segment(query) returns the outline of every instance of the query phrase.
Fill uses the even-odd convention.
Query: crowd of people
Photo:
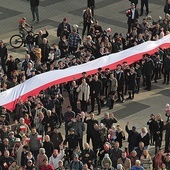
[[[152,89],[151,82],[155,82],[163,76],[164,77],[163,84],[169,84],[170,64],[170,54],[169,49],[160,49],[152,55],[144,54],[139,61],[129,65],[126,61],[117,65],[116,69],[107,69],[98,68],[95,75],[88,75],[82,69],[82,76],[80,79],[55,85],[41,92],[36,96],[29,96],[26,102],[19,100],[12,113],[3,106],[1,107],[0,122],[0,168],[3,170],[14,170],[19,169],[32,170],[36,169],[41,170],[62,170],[66,169],[75,170],[86,170],[98,168],[105,170],[145,170],[170,170],[170,107],[167,103],[165,110],[167,121],[163,121],[161,115],[151,115],[147,123],[148,128],[142,127],[141,132],[136,131],[137,127],[133,126],[129,129],[129,122],[123,127],[110,111],[105,113],[101,121],[97,120],[94,114],[96,100],[97,104],[97,115],[101,115],[102,107],[107,107],[111,111],[117,101],[123,103],[127,100],[134,100],[135,94],[140,92],[141,84],[149,91]],[[89,62],[98,58],[130,48],[147,41],[158,41],[170,32],[169,24],[170,17],[167,11],[164,20],[160,16],[158,21],[154,22],[151,16],[147,15],[140,24],[138,19],[139,15],[135,4],[131,3],[131,8],[127,10],[126,15],[128,19],[128,33],[125,35],[116,32],[112,35],[111,29],[104,30],[97,20],[94,19],[94,3],[89,2],[87,9],[83,11],[83,29],[81,37],[77,24],[71,25],[66,18],[60,23],[57,30],[58,44],[50,44],[48,37],[49,34],[47,28],[40,30],[36,38],[31,30],[25,38],[26,53],[25,60],[15,59],[12,55],[8,56],[8,50],[2,40],[0,42],[0,56],[1,60],[0,87],[1,92],[6,90],[26,81],[27,79],[47,71],[63,69]],[[28,25],[25,17],[19,21],[19,30],[23,35],[23,31]],[[65,99],[63,95],[64,90],[68,92],[68,96],[70,104],[67,108],[67,111],[63,113]],[[149,146],[155,146],[155,156],[149,154]],[[64,122],[65,135],[58,132]],[[162,148],[164,130],[166,131],[165,138],[165,149]],[[127,139],[129,147],[125,147],[122,142]],[[84,144],[84,132],[86,132],[86,141]],[[18,68],[18,62],[21,62],[21,69]],[[84,35],[87,30],[87,36]]]

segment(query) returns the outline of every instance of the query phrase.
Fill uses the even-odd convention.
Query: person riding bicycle
[[[33,27],[26,22],[26,18],[24,17],[20,19],[19,22],[19,32],[22,36],[24,41],[25,42],[27,34],[28,34],[28,30],[25,28],[28,27],[32,28]]]

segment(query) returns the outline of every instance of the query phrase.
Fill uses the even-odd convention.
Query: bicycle
[[[20,48],[24,43],[25,45],[25,39],[22,34],[16,34],[12,36],[11,35],[10,41],[10,45],[14,48]],[[27,33],[27,36],[31,30],[33,33],[32,29],[33,30],[32,26],[30,31],[29,29],[29,31],[25,29]],[[38,35],[39,34],[34,34],[34,36]]]

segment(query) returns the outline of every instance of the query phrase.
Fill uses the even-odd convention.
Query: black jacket
[[[169,123],[168,121],[166,125],[164,125],[163,130],[167,131],[165,133],[165,141],[169,141],[170,131],[170,121]]]
[[[148,146],[149,145],[149,141],[150,137],[148,132],[142,139],[141,135],[140,134],[139,141],[139,142],[143,142],[144,144],[144,146]]]
[[[78,146],[78,136],[74,134],[71,134],[67,135],[67,136],[63,144],[66,145],[68,141],[68,145],[69,149],[73,150],[74,149]]]
[[[110,158],[112,162],[112,165],[115,169],[117,165],[117,160],[121,157],[122,153],[122,150],[120,148],[116,149],[114,148],[110,150],[109,151]]]
[[[150,58],[147,62],[145,59],[145,62],[143,66],[143,70],[144,76],[151,75],[152,75],[154,68],[154,64],[152,60]]]
[[[47,44],[43,44],[43,42],[39,47],[41,48],[41,52],[42,58],[41,57],[42,62],[46,62],[47,61],[50,50],[50,46],[47,42]]]
[[[30,0],[30,6],[33,7],[39,6],[39,0]]]
[[[40,38],[42,42],[43,38],[47,38],[49,34],[47,30],[45,33],[40,36],[38,34],[35,38],[35,44],[37,45],[41,45],[39,41]]]
[[[128,24],[132,23],[138,19],[139,18],[139,14],[137,9],[135,9],[135,12],[134,19],[132,19],[132,10],[130,9],[129,8],[130,12],[131,13],[127,13],[126,15],[128,18],[127,24],[128,22]]]
[[[157,124],[155,120],[151,119],[149,119],[147,123],[148,126],[149,124],[149,129],[152,133],[156,131]]]
[[[166,57],[165,56],[163,64],[165,71],[170,71],[170,58]]]
[[[50,142],[45,142],[47,141],[43,142],[43,147],[45,150],[45,152],[48,158],[52,155],[54,148],[54,147],[53,143],[49,141]]]
[[[1,60],[3,63],[6,62],[8,54],[6,46],[5,45],[2,47],[0,47],[0,56]]]
[[[54,149],[59,149],[59,144],[60,146],[63,141],[63,138],[60,132],[56,133],[54,131],[52,132],[51,132],[49,136],[50,136],[51,141],[53,144]]]
[[[14,158],[10,156],[7,158],[3,156],[0,160],[0,164],[2,168],[2,170],[7,170],[11,164],[14,160]],[[7,165],[7,167],[4,166],[4,163],[8,164]]]
[[[90,86],[92,94],[97,96],[98,95],[99,95],[102,89],[102,82],[99,80],[95,81],[94,79],[91,83],[91,86]],[[92,92],[95,91],[95,94]]]
[[[42,119],[42,123],[45,127],[45,131],[47,131],[48,127],[51,127],[52,131],[54,127],[54,116],[49,116],[51,117],[45,116],[43,120]]]
[[[118,88],[123,87],[124,86],[125,76],[123,70],[115,70],[115,78],[117,79],[118,83]]]
[[[116,118],[112,119],[113,118],[105,119],[105,118],[101,120],[101,123],[103,123],[107,129],[110,129],[113,123],[117,123],[117,119]]]
[[[93,150],[94,150],[101,147],[101,141],[100,134],[99,130],[95,129],[94,129],[92,133],[92,137],[93,141],[92,139],[93,143]]]
[[[90,7],[95,7],[95,0],[87,0],[87,6]]]
[[[170,4],[167,3],[164,7],[164,13],[166,14],[170,14]]]
[[[86,116],[84,121],[87,125],[87,129],[86,133],[88,134],[92,134],[92,133],[94,129],[94,124],[97,123],[98,125],[98,121],[94,119],[90,119],[86,120],[87,119]]]
[[[58,27],[57,30],[57,36],[60,37],[62,36],[64,31],[64,27],[67,27],[68,32],[71,33],[71,25],[68,23],[64,24],[64,22],[61,22]]]
[[[129,137],[128,135],[128,139],[129,145],[131,145],[135,147],[137,147],[139,143],[139,137],[140,137],[138,132],[131,130],[129,130],[128,126],[125,127],[127,134],[128,132]]]

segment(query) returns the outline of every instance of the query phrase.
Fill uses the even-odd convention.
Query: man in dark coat
[[[125,77],[124,73],[122,69],[122,66],[119,64],[118,64],[116,69],[115,72],[115,77],[117,80],[118,84],[117,91],[118,101],[122,102],[122,104],[125,100],[124,99],[124,91]]]
[[[39,0],[30,0],[31,11],[32,13],[33,20],[31,21],[35,21],[35,14],[36,16],[37,21],[35,22],[39,23],[39,11],[38,13]]]
[[[102,82],[98,79],[98,75],[95,75],[94,77],[94,81],[93,79],[90,88],[91,86],[91,112],[94,112],[94,108],[95,100],[96,99],[98,107],[98,114],[96,115],[100,115],[101,111],[100,95],[100,93],[102,89]]]
[[[154,145],[154,140],[155,142],[154,138],[154,135],[156,131],[156,123],[157,125],[155,118],[156,117],[152,114],[151,113],[150,118],[147,122],[147,125],[149,125],[150,137],[150,144],[153,145]]]
[[[115,169],[117,166],[117,160],[121,157],[122,153],[122,151],[119,147],[119,142],[115,142],[114,147],[114,148],[109,151],[110,158],[112,162],[112,165]]]
[[[138,146],[139,140],[139,134],[136,130],[136,127],[134,126],[133,125],[132,130],[129,130],[128,126],[129,124],[129,122],[127,122],[125,128],[125,129],[128,134],[128,139],[129,147],[128,145],[129,149],[129,152],[130,154],[133,149],[134,151],[134,148]]]
[[[94,151],[90,149],[90,147],[88,143],[85,143],[84,146],[84,150],[82,150],[80,157],[80,158],[82,161],[84,165],[86,163],[88,166],[89,167],[92,165],[95,158],[95,156]]]
[[[64,117],[65,127],[66,137],[68,134],[69,127],[68,124],[70,123],[73,118],[75,118],[75,113],[76,112],[72,111],[72,107],[70,106],[67,107],[67,112],[64,113]]]
[[[17,66],[17,64],[12,55],[10,55],[8,60],[6,62],[7,69],[7,73],[8,79],[10,79],[11,81],[12,77],[11,78],[12,74],[13,71],[18,69]]]
[[[87,0],[87,8],[88,6],[91,10],[92,14],[92,16],[94,16],[94,12],[95,4],[95,0]]]
[[[45,150],[46,156],[47,154],[48,160],[50,158],[52,154],[54,149],[54,145],[53,144],[50,140],[49,136],[47,134],[45,137],[45,141],[43,143],[43,147]],[[57,143],[57,138],[55,140]]]
[[[52,116],[51,110],[48,110],[47,112],[47,116],[44,117],[42,121],[42,125],[43,124],[45,128],[45,132],[47,132],[49,126],[50,128],[51,126],[52,131],[54,128],[54,119],[55,121],[54,116]]]
[[[116,118],[114,117],[110,118],[109,115],[108,111],[107,113],[106,111],[105,116],[101,121],[101,123],[103,123],[108,130],[111,129],[111,128],[113,124],[113,123],[117,123],[118,122]]]
[[[41,49],[41,56],[42,54],[41,62],[47,62],[48,57],[50,50],[50,45],[48,43],[46,38],[43,38],[43,43],[39,46]]]
[[[148,0],[141,0],[141,11],[140,16],[144,15],[143,14],[143,8],[145,4],[146,10],[146,17],[148,15],[149,11],[149,4]]]
[[[168,83],[166,84],[168,85],[169,84],[169,80],[170,68],[170,54],[167,54],[164,59],[163,63],[164,71],[164,80],[162,84]]]
[[[86,132],[87,136],[86,140],[87,138],[87,143],[88,143],[91,141],[89,140],[93,138],[93,134],[92,136],[94,129],[94,125],[95,123],[98,124],[98,121],[94,119],[94,113],[92,113],[88,116],[90,116],[90,119],[87,120],[87,115],[84,120],[84,121],[87,125],[87,131]]]
[[[151,89],[151,78],[154,68],[154,64],[152,60],[150,59],[150,55],[148,54],[144,54],[143,56],[145,61],[143,65],[143,72],[144,76],[146,79],[146,86],[145,90],[146,90],[150,91]]]
[[[7,58],[8,54],[7,49],[2,40],[0,40],[0,62],[3,70],[6,75],[6,65],[5,65]]]
[[[139,159],[140,161],[141,156],[143,153],[144,147],[144,143],[143,142],[139,142],[139,144],[137,148],[134,150],[137,152],[137,156]]]
[[[1,156],[0,161],[0,165],[2,170],[8,170],[10,166],[14,160],[15,159],[11,156],[10,155],[9,151],[7,150],[5,150],[3,156]]]
[[[127,79],[128,83],[127,81],[128,87],[128,92],[129,96],[128,99],[134,99],[134,95],[136,83],[136,75],[137,75],[134,69],[134,67],[131,67],[130,70],[131,71],[127,73]]]
[[[39,46],[43,43],[43,39],[48,37],[49,34],[46,27],[44,29],[44,34],[42,30],[39,30],[39,32],[37,36],[35,38],[35,44]]]
[[[59,25],[57,29],[57,37],[60,37],[61,38],[63,34],[65,28],[66,29],[67,29],[68,32],[71,33],[71,25],[68,23],[67,18],[64,18],[63,20]]]
[[[165,15],[168,14],[170,14],[170,0],[167,0],[167,2],[165,6],[164,7],[164,11]]]
[[[73,151],[78,145],[78,136],[74,133],[74,129],[72,128],[69,129],[69,134],[67,135],[65,141],[64,139],[63,145],[66,145],[68,142],[69,154],[70,158],[71,158]]]
[[[133,26],[134,28],[134,25],[139,16],[138,11],[135,7],[135,4],[133,3],[132,2],[131,7],[127,12],[126,10],[126,15],[128,18],[127,25],[128,23],[128,33],[130,33],[132,28]]]
[[[85,129],[84,121],[83,123],[81,119],[81,114],[77,114],[76,117],[76,119],[72,119],[72,122],[69,123],[68,126],[74,129],[75,136],[76,134],[78,138],[78,142],[81,152],[83,149],[83,143],[82,145],[83,141],[83,133]]]
[[[63,141],[63,138],[60,132],[59,132],[57,127],[54,127],[54,129],[50,134],[50,136],[49,134],[52,144],[53,142],[54,148],[55,149],[59,149],[57,150],[61,149],[59,147]]]
[[[169,150],[168,149],[170,145],[170,122],[168,122],[164,125],[163,129],[167,132],[165,132],[165,152],[166,154]]]
[[[72,107],[72,110],[76,113],[78,110],[77,106],[78,96],[78,92],[76,91],[78,86],[77,87],[76,81],[72,81],[72,82],[68,89],[69,96],[69,100]]]

